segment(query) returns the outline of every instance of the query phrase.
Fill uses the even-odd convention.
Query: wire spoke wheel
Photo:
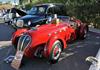
[[[87,36],[87,30],[85,29],[84,28],[83,33],[80,39],[85,39]]]
[[[61,42],[57,40],[57,41],[54,42],[50,56],[49,62],[53,64],[57,62],[58,62],[62,49],[62,47]]]
[[[87,31],[88,30],[84,29],[84,38],[88,37],[87,36]]]

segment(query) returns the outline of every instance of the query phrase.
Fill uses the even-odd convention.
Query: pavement
[[[10,26],[9,26],[6,24],[0,24],[0,41],[10,41],[11,39],[12,34],[15,30]]]
[[[11,41],[0,41],[0,48],[2,48],[4,46],[11,46],[12,45]]]
[[[92,63],[89,63],[85,61],[86,57],[91,56],[96,56],[97,51],[98,52],[100,45],[100,34],[96,32],[98,30],[93,31],[95,32],[88,32],[87,37],[86,39],[82,40],[78,40],[71,44],[68,44],[68,48],[65,49],[62,54],[58,63],[52,65],[48,64],[47,60],[45,59],[41,59],[35,58],[37,59],[33,58],[35,59],[28,59],[24,61],[24,66],[23,64],[19,70],[88,70],[91,64]],[[11,66],[9,62],[8,64],[4,62],[4,59],[10,55],[14,55],[15,54],[15,50],[12,45],[7,46],[6,44],[6,48],[1,48],[0,51],[0,70],[14,70]],[[14,31],[12,28],[7,25],[0,25],[0,32],[1,30],[0,38],[1,44],[6,41],[6,43],[11,44],[9,40],[10,40],[11,36]],[[5,30],[6,29],[8,30]],[[11,32],[8,32],[9,31]]]
[[[100,29],[93,28],[89,28],[89,31],[97,33],[100,33]]]

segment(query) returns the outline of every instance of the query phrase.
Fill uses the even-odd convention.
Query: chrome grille
[[[28,35],[22,35],[19,39],[18,41],[17,50],[24,51],[25,48],[28,47],[31,42],[31,37]]]

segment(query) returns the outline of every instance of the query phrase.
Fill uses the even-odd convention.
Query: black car
[[[18,27],[33,27],[37,25],[38,23],[40,25],[45,24],[49,17],[53,17],[54,14],[57,14],[58,16],[58,18],[63,19],[69,18],[68,17],[66,12],[66,8],[65,5],[57,3],[48,3],[46,4],[41,4],[33,6],[26,14],[26,15],[22,17],[17,20],[16,25]]]

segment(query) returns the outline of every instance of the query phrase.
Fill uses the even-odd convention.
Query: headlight
[[[24,25],[24,24],[23,20],[18,20],[16,24],[17,27],[23,27]]]
[[[28,25],[31,25],[31,21],[30,22],[29,20]]]

